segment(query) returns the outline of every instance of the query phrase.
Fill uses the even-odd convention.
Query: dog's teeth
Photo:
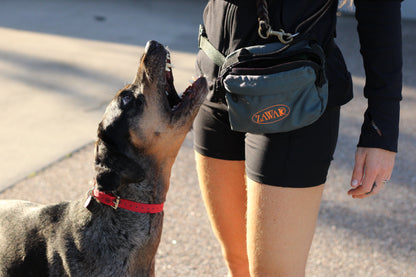
[[[171,71],[172,67],[173,68],[175,67],[170,63],[166,63],[165,71],[166,70],[167,71]]]

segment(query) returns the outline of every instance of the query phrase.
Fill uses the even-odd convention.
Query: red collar
[[[99,191],[96,187],[92,191],[85,204],[86,207],[89,203],[91,195],[92,196],[101,203],[112,207],[115,209],[120,208],[140,213],[159,213],[163,211],[164,203],[158,204],[148,204],[140,203],[129,200],[124,199],[120,199],[120,197],[107,193]]]

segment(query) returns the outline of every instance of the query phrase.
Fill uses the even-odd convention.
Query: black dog
[[[133,83],[127,86],[118,93],[109,105],[99,126],[95,152],[96,186],[87,199],[47,206],[24,201],[0,200],[0,276],[154,276],[154,261],[162,230],[163,212],[161,211],[167,194],[171,169],[180,147],[207,93],[207,81],[202,76],[186,89],[182,97],[178,96],[173,85],[173,76],[171,70],[169,52],[160,44],[154,41],[149,41],[142,57],[137,75]]]

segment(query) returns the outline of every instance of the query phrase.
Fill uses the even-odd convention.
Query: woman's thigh
[[[244,161],[233,161],[221,160],[204,156],[196,152],[196,159],[200,188],[205,205],[211,224],[213,230],[220,243],[224,257],[231,272],[246,271],[248,276],[248,262],[246,244],[246,189],[244,169]],[[243,274],[238,276],[245,276]]]
[[[288,188],[265,185],[248,179],[247,184],[248,201],[247,216],[247,245],[251,276],[303,276],[310,247],[315,229],[323,189],[324,185],[317,186],[306,188]]]

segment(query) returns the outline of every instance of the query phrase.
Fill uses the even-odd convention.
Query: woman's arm
[[[399,129],[400,102],[402,98],[402,48],[401,25],[401,1],[387,0],[372,1],[366,0],[355,0],[356,12],[356,18],[358,22],[358,31],[366,77],[366,83],[364,89],[364,95],[368,100],[368,107],[365,113],[356,155],[351,184],[353,188],[348,193],[355,198],[363,198],[377,193],[383,186],[385,180],[389,180],[393,169],[395,156],[397,149]]]

